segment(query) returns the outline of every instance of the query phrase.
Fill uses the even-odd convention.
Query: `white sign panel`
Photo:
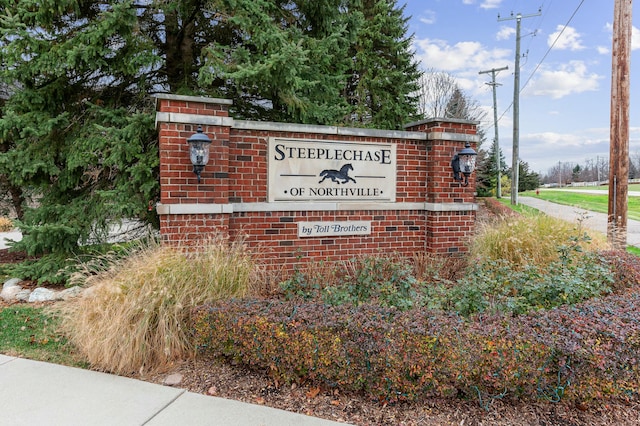
[[[312,237],[335,236],[360,235],[371,235],[371,221],[342,221],[340,222],[298,222],[298,237]]]
[[[271,137],[268,148],[269,201],[375,201],[394,202],[396,194],[396,144],[383,143],[327,142],[313,140],[289,139]]]

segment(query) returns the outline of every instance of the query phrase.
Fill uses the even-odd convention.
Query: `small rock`
[[[71,298],[74,298],[78,296],[82,293],[82,288],[78,286],[74,286],[61,291],[57,294],[57,299],[60,300],[67,300]]]
[[[15,295],[15,299],[18,301],[23,302],[28,302],[30,295],[32,291],[29,289],[22,289]]]
[[[3,284],[3,289],[12,287],[19,286],[19,284],[24,280],[17,278],[12,278],[8,280]]]
[[[207,394],[211,396],[214,396],[218,394],[218,391],[216,386],[212,386],[207,390]]]
[[[41,302],[52,301],[56,299],[57,292],[43,287],[39,287],[32,291],[27,302],[31,303],[36,302]]]
[[[14,278],[9,280],[4,283],[1,291],[0,292],[0,297],[8,302],[16,300],[16,295],[23,289],[19,284],[22,280]]]
[[[6,301],[9,302],[15,300],[17,293],[19,293],[22,289],[22,288],[18,286],[19,287],[12,287],[5,289],[3,289],[0,293],[0,297]]]
[[[163,380],[163,384],[167,386],[175,386],[180,384],[183,378],[183,375],[179,373],[173,373],[175,374],[171,374],[168,376]]]

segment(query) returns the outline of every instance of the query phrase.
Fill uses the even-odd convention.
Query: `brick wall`
[[[473,174],[468,187],[453,180],[450,161],[468,140],[474,148],[477,140],[475,123],[459,120],[447,121],[434,119],[408,125],[405,132],[243,121],[228,117],[228,100],[158,94],[156,119],[160,140],[160,170],[161,198],[157,208],[160,218],[160,231],[164,242],[194,244],[216,232],[221,232],[233,239],[240,235],[276,267],[292,268],[294,264],[312,259],[348,259],[361,254],[394,253],[410,256],[417,252],[448,253],[465,252],[468,239],[475,229],[475,182]],[[270,137],[322,142],[358,142],[392,144],[396,147],[396,176],[395,201],[381,203],[344,200],[333,202],[269,202],[268,167],[268,141]],[[348,222],[366,221],[371,223],[370,233],[365,235],[298,237],[298,223],[319,222]],[[190,163],[187,140],[199,126],[212,141],[209,161],[202,172],[199,184]]]

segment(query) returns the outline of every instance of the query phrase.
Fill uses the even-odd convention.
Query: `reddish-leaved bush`
[[[277,300],[226,301],[198,308],[193,326],[200,351],[231,358],[248,366],[267,370],[278,383],[310,381],[346,390],[362,391],[387,400],[419,400],[431,397],[456,397],[463,395],[485,401],[496,398],[564,400],[586,402],[609,398],[635,399],[639,398],[640,368],[640,285],[615,294],[576,305],[522,315],[497,314],[464,318],[453,313],[445,313],[416,308],[403,312],[393,308],[368,305],[331,307],[322,304]]]

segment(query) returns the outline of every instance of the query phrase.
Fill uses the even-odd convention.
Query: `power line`
[[[514,88],[513,111],[513,144],[512,167],[511,200],[511,205],[518,205],[519,171],[519,106],[520,84],[520,57],[521,25],[522,19],[541,15],[540,9],[537,14],[523,15],[519,13],[514,16],[512,13],[510,18],[501,19],[499,15],[497,20],[516,20],[516,47],[514,73]]]
[[[585,0],[582,0],[576,8],[572,14],[569,19],[564,25],[562,29],[558,34],[551,45],[547,50],[528,78],[523,85],[520,91],[524,90],[524,89],[537,71],[540,67],[546,58],[558,41],[577,13],[583,4]]]
[[[501,198],[501,187],[500,156],[498,132],[497,107],[496,87],[500,85],[500,84],[496,82],[496,73],[503,70],[507,70],[508,66],[498,68],[493,68],[490,70],[480,71],[479,74],[491,73],[492,77],[491,83],[485,83],[492,87],[493,95],[494,130],[494,153],[496,164],[497,177],[496,192],[497,198]]]
[[[562,30],[558,34],[551,45],[547,50],[527,79],[520,90],[521,93],[533,77],[549,54],[573,19],[583,4],[585,0],[581,0],[581,1],[565,24],[564,23]],[[504,116],[513,106],[513,101],[503,112],[498,119],[499,122]]]

